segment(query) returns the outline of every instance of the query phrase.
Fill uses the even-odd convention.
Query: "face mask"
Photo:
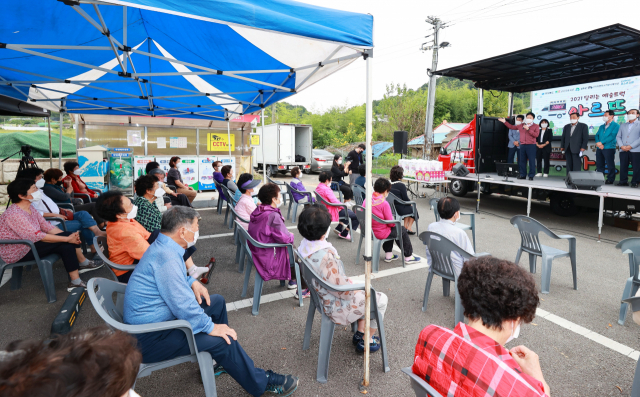
[[[341,159],[337,161],[337,164],[342,164],[342,160]]]
[[[521,125],[522,123],[522,121],[518,120],[516,120],[515,125],[518,126],[516,125]]]
[[[40,191],[36,191],[31,194],[31,195],[33,198],[27,200],[30,201],[32,203],[40,201],[42,198],[42,194]]]
[[[608,116],[603,116],[603,120],[605,123],[609,121],[609,120]]]
[[[518,338],[520,330],[520,323],[518,323],[518,325],[513,327],[512,330],[510,337],[507,340],[505,344],[508,343],[514,339]],[[513,323],[515,324],[515,320]]]
[[[525,122],[527,124],[531,124],[533,123],[533,119],[526,119]]]
[[[280,195],[279,200],[276,205],[277,208],[281,207],[283,204],[283,200],[281,196]]]
[[[63,184],[63,182],[61,181],[59,181],[57,182],[56,183],[57,186],[62,186]]]
[[[189,229],[186,230],[193,232],[191,233],[194,233],[194,238],[192,242],[187,242],[183,237],[183,239],[187,244],[187,248],[189,248],[195,245],[197,240],[199,236],[199,231],[194,232]]]
[[[570,120],[571,124],[576,124],[578,121],[578,119],[572,119]]]
[[[154,196],[157,197],[163,197],[164,195],[164,190],[162,188],[158,188],[154,193]]]
[[[138,207],[135,205],[133,205],[133,207],[131,211],[127,214],[127,219],[134,219],[136,217],[137,213],[137,211]]]
[[[41,189],[45,184],[45,183],[44,179],[37,180],[35,184],[37,188]]]
[[[73,173],[78,176],[81,175],[81,170],[79,169],[75,169]]]
[[[633,114],[628,114],[626,117],[629,122],[633,122],[637,117],[637,115]]]
[[[542,123],[540,124],[542,128],[545,128],[549,125],[546,123]]]

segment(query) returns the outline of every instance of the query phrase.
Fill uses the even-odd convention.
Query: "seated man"
[[[441,218],[440,221],[431,223],[428,227],[428,231],[437,233],[445,237],[469,253],[474,254],[473,246],[465,231],[456,227],[455,224],[460,218],[460,204],[455,198],[449,197],[444,197],[438,201],[437,210]],[[452,253],[452,262],[454,266],[454,271],[459,275],[463,265],[463,260],[461,256],[456,253]],[[431,258],[428,248],[426,251],[426,257],[428,265],[431,266]]]
[[[457,286],[468,325],[460,322],[453,331],[436,325],[429,325],[421,331],[416,347],[412,371],[423,379],[444,396],[483,396],[490,395],[495,397],[518,396],[549,396],[550,390],[544,379],[537,354],[521,345],[508,349],[503,346],[519,336],[521,323],[529,323],[534,319],[539,300],[535,281],[527,271],[511,262],[488,256],[470,260],[465,264],[459,277]]]
[[[214,360],[250,394],[257,397],[265,393],[289,395],[295,391],[298,385],[298,378],[292,375],[283,375],[257,368],[237,341],[236,332],[227,325],[226,303],[222,296],[209,294],[206,288],[186,273],[183,257],[186,248],[195,245],[199,230],[196,211],[189,207],[175,206],[163,214],[161,233],[141,259],[128,283],[124,300],[124,322],[128,324],[146,324],[181,319],[189,322],[194,333],[198,351],[208,351]],[[177,329],[135,335],[145,363],[158,362],[189,354],[189,347],[184,332]]]

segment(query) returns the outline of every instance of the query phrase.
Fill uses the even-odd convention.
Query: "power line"
[[[456,24],[471,21],[480,21],[499,18],[511,17],[531,12],[531,11],[535,12],[543,10],[548,9],[565,6],[571,4],[584,1],[585,0],[577,0],[566,2],[570,0],[559,0],[551,3],[548,3],[520,10],[516,10],[509,13],[505,13],[496,15],[490,15],[480,18],[468,18],[459,20],[455,22],[452,26]]]
[[[462,4],[451,9],[443,14],[444,15],[446,15],[459,8],[475,0],[470,0]]]

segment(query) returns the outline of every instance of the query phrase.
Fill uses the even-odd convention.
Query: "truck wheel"
[[[267,166],[266,171],[266,175],[267,177],[271,177],[277,172],[275,166]]]
[[[309,175],[307,174],[311,174],[311,169],[309,168],[307,169],[303,169],[302,173],[303,171],[303,173]]]
[[[573,196],[569,194],[558,193],[550,196],[550,206],[553,213],[559,216],[566,217],[571,217],[576,215],[580,212],[580,208],[575,204]]]
[[[450,185],[450,190],[453,195],[458,197],[462,197],[466,195],[468,191],[468,189],[466,181],[462,181],[457,179],[452,179]]]
[[[284,170],[285,171],[279,171],[277,172],[283,175],[286,175],[288,171]]]
[[[482,183],[481,186],[481,193],[484,195],[491,195],[492,193],[491,189],[491,185],[487,183]]]

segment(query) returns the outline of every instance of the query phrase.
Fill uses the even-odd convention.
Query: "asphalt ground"
[[[628,273],[628,258],[614,247],[619,240],[639,234],[604,225],[601,242],[597,242],[597,213],[584,212],[573,218],[558,217],[550,211],[548,204],[533,202],[530,215],[560,234],[572,234],[577,237],[578,290],[573,290],[570,261],[567,257],[553,262],[550,294],[541,295],[541,309],[554,315],[537,316],[532,324],[523,325],[519,338],[507,346],[522,344],[538,353],[543,372],[554,396],[629,396],[638,352],[627,356],[630,350],[640,350],[640,328],[628,317],[624,327],[617,324],[621,295]],[[259,316],[251,316],[251,306],[229,311],[229,324],[238,332],[238,339],[257,366],[283,373],[292,373],[301,378],[296,396],[356,396],[363,371],[363,357],[354,351],[350,329],[338,326],[334,335],[328,381],[325,385],[315,381],[316,375],[320,321],[316,314],[309,351],[302,351],[302,341],[309,300],[302,309],[292,297],[261,303]],[[412,396],[413,392],[401,368],[412,364],[414,349],[419,332],[430,323],[453,328],[454,298],[442,296],[441,280],[435,276],[426,313],[420,310],[428,271],[422,268],[389,275],[400,266],[400,262],[387,263],[380,261],[380,276],[373,279],[373,287],[389,296],[389,305],[384,319],[391,372],[383,373],[380,353],[371,354],[371,383],[366,394],[382,396]],[[62,263],[54,265],[58,302],[47,305],[37,268],[24,274],[22,290],[10,291],[8,282],[0,289],[0,347],[16,339],[47,338],[53,321],[66,297],[67,278]],[[194,259],[197,265],[204,265],[214,256],[218,264],[208,288],[211,293],[222,294],[228,303],[241,301],[243,277],[235,263],[235,247],[232,236],[203,238],[211,235],[232,233],[223,223],[224,216],[212,210],[201,210],[200,237]],[[512,260],[520,243],[519,233],[508,222],[513,215],[526,214],[526,200],[494,196],[482,196],[480,213],[476,215],[477,251]],[[183,364],[138,380],[136,391],[142,396],[205,396],[196,364]],[[364,263],[355,265],[358,233],[353,243],[338,239],[332,234],[329,239],[341,255],[348,276],[364,274]],[[242,396],[247,395],[237,383],[226,374],[216,379],[218,396]],[[103,324],[88,301],[81,311],[74,329],[83,329]],[[426,199],[417,199],[420,216],[420,232],[425,230],[434,217]],[[276,280],[264,284],[263,296],[287,291]],[[459,200],[465,212],[475,210],[476,196],[471,194]],[[310,191],[317,185],[317,175],[303,175],[302,180]],[[411,239],[416,255],[424,256],[425,247],[415,235]],[[81,275],[86,281],[91,277],[110,277],[106,268]],[[555,241],[542,237],[543,244],[566,249],[567,241]],[[251,277],[247,298],[252,298],[254,281]],[[519,264],[528,269],[528,259],[525,255]],[[572,323],[583,327],[573,331],[566,326]],[[302,239],[296,229],[292,228],[297,243]],[[611,339],[623,346],[607,347]],[[534,275],[539,287],[540,273]],[[288,175],[277,178],[288,181]],[[590,331],[590,338],[581,335]],[[468,217],[463,216],[461,222],[467,222]],[[430,195],[434,191],[421,189]]]

